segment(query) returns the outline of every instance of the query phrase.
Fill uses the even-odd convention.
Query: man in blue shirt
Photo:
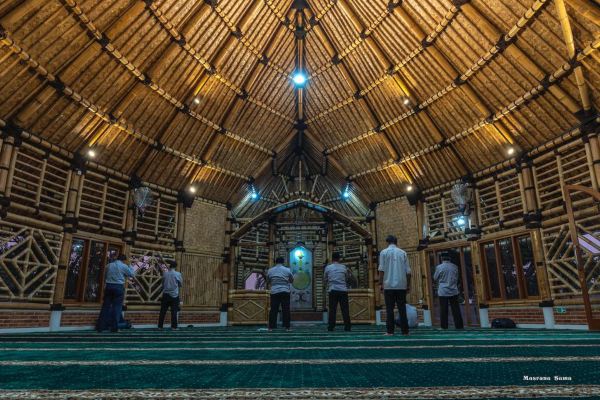
[[[284,261],[284,257],[276,257],[276,265],[268,270],[267,275],[267,279],[271,286],[269,322],[269,332],[277,326],[277,315],[281,305],[283,324],[288,332],[290,329],[290,322],[291,318],[290,307],[290,293],[291,289],[290,285],[293,281],[294,277],[289,268],[283,265]]]
[[[440,319],[442,329],[448,329],[448,305],[450,304],[454,321],[454,325],[456,329],[463,329],[463,322],[458,299],[459,292],[458,287],[459,277],[459,267],[451,262],[451,253],[447,251],[442,253],[441,257],[442,263],[437,266],[433,278],[438,284],[438,294],[440,305]]]
[[[176,262],[172,260],[166,260],[169,269],[163,273],[163,294],[161,302],[161,307],[159,317],[158,328],[162,330],[165,317],[168,308],[171,308],[171,327],[174,331],[178,328],[177,319],[177,313],[179,309],[180,300],[179,295],[179,290],[182,286],[182,274],[175,270],[177,266]]]
[[[135,273],[131,267],[126,264],[127,256],[123,254],[118,256],[117,260],[108,264],[105,273],[105,280],[104,297],[101,311],[97,328],[99,332],[108,329],[112,332],[118,332],[118,322],[122,314],[123,303],[125,291],[124,285],[127,277],[134,277]]]
[[[333,331],[336,323],[337,306],[339,302],[343,318],[345,331],[351,331],[351,325],[349,309],[348,286],[347,282],[349,277],[348,267],[340,263],[340,255],[337,251],[332,254],[332,263],[327,266],[324,270],[324,281],[328,291],[329,298],[328,331]]]

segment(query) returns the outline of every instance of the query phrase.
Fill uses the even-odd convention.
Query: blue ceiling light
[[[459,227],[464,227],[466,224],[466,218],[463,216],[458,216],[460,217],[456,217],[455,222]]]
[[[296,71],[292,77],[292,80],[295,85],[295,86],[300,88],[304,86],[307,80],[307,78],[305,74],[301,71]]]
[[[351,195],[350,188],[350,183],[348,182],[345,187],[342,193],[342,197],[344,200],[348,200],[349,199]]]

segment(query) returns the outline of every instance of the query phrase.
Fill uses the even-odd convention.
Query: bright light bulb
[[[511,146],[507,150],[507,154],[510,156],[514,155],[515,151],[515,148]]]
[[[88,150],[87,154],[89,158],[94,158],[96,157],[96,153],[93,149],[89,149],[91,150]]]
[[[461,227],[466,225],[466,221],[465,217],[461,216],[456,219],[456,224]]]
[[[347,199],[350,197],[350,194],[348,190],[345,190],[342,195],[343,195],[344,198]]]
[[[200,103],[200,99],[199,97],[195,97],[193,100],[193,103],[197,105],[201,104]]]
[[[408,105],[410,104],[410,100],[409,98],[405,98],[403,102],[404,105]]]
[[[406,191],[408,192],[412,192],[413,190],[413,186],[409,184],[409,185],[406,186]]]
[[[191,194],[195,194],[197,191],[196,187],[194,186],[190,186],[188,189],[188,190]]]
[[[253,200],[256,200],[258,197],[258,193],[257,195],[256,191],[252,191],[250,195]]]
[[[303,256],[303,252],[300,250],[296,250],[295,255],[298,259],[299,258]]]
[[[301,72],[298,72],[294,74],[292,78],[293,81],[296,86],[303,86],[306,82],[307,79],[305,75]]]

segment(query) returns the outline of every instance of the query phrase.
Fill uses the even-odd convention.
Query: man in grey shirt
[[[294,277],[290,269],[282,264],[285,262],[283,257],[276,257],[276,265],[269,269],[267,273],[267,281],[269,282],[271,289],[270,302],[269,323],[268,330],[271,331],[277,326],[277,315],[281,306],[282,311],[283,326],[290,332],[290,323],[291,319],[290,306],[290,293],[291,289],[290,285],[293,281]]]
[[[103,302],[97,326],[96,328],[98,332],[108,329],[112,332],[118,332],[118,323],[122,315],[123,302],[125,293],[125,282],[127,277],[134,277],[135,273],[131,267],[126,264],[127,256],[121,253],[115,261],[108,264],[105,271],[105,285]]]
[[[340,263],[340,254],[335,251],[332,255],[332,263],[327,266],[324,270],[324,282],[327,288],[329,297],[328,327],[328,331],[333,331],[336,324],[337,306],[339,302],[343,318],[345,331],[351,331],[351,325],[349,309],[348,287],[347,283],[349,276],[348,268],[344,265]]]
[[[177,263],[172,260],[166,260],[166,263],[169,269],[163,273],[163,294],[161,302],[161,307],[159,317],[158,328],[162,330],[167,310],[171,308],[171,328],[175,331],[178,327],[177,314],[179,310],[180,299],[179,298],[179,290],[182,286],[182,277],[180,272],[176,271]]]
[[[449,252],[443,252],[441,257],[442,263],[437,266],[433,277],[438,285],[438,294],[440,305],[440,316],[442,329],[448,329],[448,304],[450,303],[455,329],[463,329],[463,321],[458,300],[458,296],[459,292],[458,288],[459,274],[458,266],[452,263]]]

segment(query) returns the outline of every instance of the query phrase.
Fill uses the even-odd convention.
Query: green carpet
[[[299,327],[290,333],[279,331],[270,334],[257,328],[206,328],[182,329],[178,331],[132,330],[116,334],[100,334],[89,332],[18,334],[0,334],[0,399],[90,398],[207,398],[248,399],[325,398],[329,399],[458,398],[600,398],[600,334],[580,331],[514,330],[468,330],[460,332],[429,329],[414,330],[409,337],[384,337],[382,327],[358,326],[350,333],[341,332],[327,333],[324,326]],[[539,380],[525,380],[525,376],[534,377]],[[571,380],[554,380],[565,376]]]

